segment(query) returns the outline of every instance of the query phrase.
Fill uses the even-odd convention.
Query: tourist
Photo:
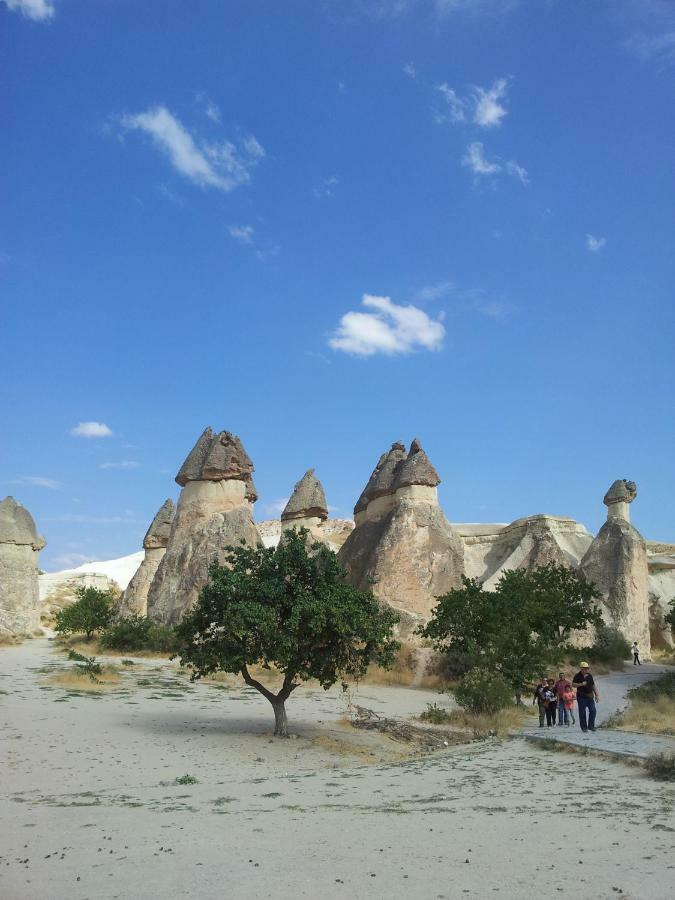
[[[555,688],[557,700],[558,724],[560,726],[568,724],[568,719],[565,711],[564,694],[566,689],[571,689],[571,684],[562,672],[560,671],[558,681],[555,682]]]
[[[563,693],[563,699],[565,714],[565,724],[569,726],[570,724],[574,725],[576,722],[574,712],[574,704],[576,697],[574,690],[570,684],[568,689]]]
[[[639,658],[639,648],[637,642],[633,642],[632,648],[633,660],[634,665],[641,665],[641,662]]]
[[[535,688],[533,700],[533,706],[535,703],[538,705],[539,727],[543,727],[545,719],[546,702],[544,698],[544,693],[546,689],[546,681],[543,676],[539,680]]]
[[[587,662],[581,662],[579,672],[574,676],[572,684],[576,687],[580,727],[583,732],[595,732],[596,707],[599,697],[594,680]]]
[[[544,691],[545,711],[547,727],[555,726],[556,722],[557,696],[555,689],[555,683],[553,678],[547,679]]]

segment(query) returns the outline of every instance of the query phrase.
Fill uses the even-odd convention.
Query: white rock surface
[[[46,542],[37,534],[34,521],[28,510],[9,495],[0,504],[0,634],[16,636],[33,634],[39,627],[40,612],[38,578],[38,557]]]

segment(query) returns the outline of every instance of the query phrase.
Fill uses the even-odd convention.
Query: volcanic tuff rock
[[[407,456],[403,444],[396,443],[378,462],[355,508],[355,527],[339,552],[339,559],[353,584],[362,589],[372,589],[375,596],[388,603],[401,614],[401,626],[405,631],[418,622],[427,620],[438,596],[460,585],[464,567],[462,542],[443,514],[438,503],[437,486],[440,480],[419,443],[415,439]]]
[[[670,600],[675,597],[675,545],[652,542],[647,542],[647,556],[649,571],[649,610],[652,645],[672,648],[675,644],[673,632],[670,626],[664,622],[664,617],[670,613]]]
[[[147,615],[147,598],[149,590],[160,563],[165,554],[169,539],[175,511],[174,503],[171,499],[167,499],[154,517],[143,540],[145,555],[140,565],[123,594],[118,607],[119,615],[126,616],[134,614]]]
[[[44,539],[37,535],[34,521],[29,512],[12,497],[8,496],[0,504],[0,634],[11,635],[27,635],[38,629],[40,616],[38,570],[38,555],[45,545]]]
[[[166,550],[148,592],[147,613],[152,620],[171,625],[177,623],[185,612],[194,605],[201,589],[208,581],[208,567],[214,561],[224,561],[225,547],[243,542],[253,545],[262,542],[252,519],[252,504],[257,497],[252,479],[254,467],[238,437],[226,431],[216,434],[208,427],[200,437],[178,472],[176,480],[182,487]]]
[[[310,533],[310,540],[329,544],[323,527],[328,517],[328,512],[324,490],[320,482],[316,477],[313,469],[309,469],[296,484],[292,494],[281,515],[281,526],[282,534],[285,530],[306,528]]]
[[[603,615],[608,624],[618,629],[629,642],[637,641],[645,658],[649,658],[650,651],[649,602],[649,577],[646,544],[640,533],[627,520],[628,504],[636,497],[636,488],[633,482],[614,482],[603,501],[608,505],[609,516],[581,561],[580,569],[587,578],[595,583],[601,593]]]

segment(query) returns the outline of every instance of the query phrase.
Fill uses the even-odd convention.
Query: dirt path
[[[304,690],[288,706],[297,739],[285,741],[271,739],[271,716],[265,701],[247,690],[188,684],[169,666],[150,660],[130,668],[118,686],[101,695],[86,695],[50,685],[52,672],[69,666],[45,639],[0,651],[0,754],[0,896],[5,900],[137,900],[300,898],[484,898],[495,894],[515,900],[534,890],[539,897],[596,900],[617,896],[639,900],[665,900],[672,896],[675,862],[674,788],[648,780],[641,771],[593,758],[584,759],[583,774],[576,759],[545,753],[521,740],[475,743],[415,761],[393,762],[397,745],[376,736],[355,735],[343,725],[344,699],[339,692]],[[434,693],[367,686],[356,701],[390,715],[420,712]],[[535,847],[576,846],[581,835],[591,836],[583,853],[539,854]],[[176,784],[177,776],[194,775],[197,784]]]

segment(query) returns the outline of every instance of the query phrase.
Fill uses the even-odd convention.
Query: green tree
[[[272,705],[275,717],[275,735],[288,736],[285,702],[301,682],[314,678],[326,690],[342,676],[362,677],[371,663],[391,667],[398,645],[391,634],[398,617],[389,609],[381,606],[370,592],[360,591],[348,584],[334,554],[321,544],[308,545],[308,531],[288,532],[277,548],[227,547],[227,566],[211,565],[209,581],[201,592],[196,606],[177,627],[180,664],[192,667],[192,681],[220,670],[240,674],[248,685],[258,690]],[[250,674],[251,666],[274,667],[283,677],[282,687],[275,693]]]
[[[670,625],[671,630],[675,631],[675,596],[669,602],[670,609],[668,613],[664,616],[664,620],[665,624]]]
[[[78,587],[76,591],[77,601],[57,613],[56,618],[55,630],[60,634],[79,633],[85,632],[86,640],[90,640],[94,633],[103,629],[108,625],[113,616],[113,604],[116,599],[114,593],[91,587]]]
[[[533,570],[518,569],[505,572],[499,580],[494,591],[486,591],[478,580],[464,578],[462,588],[451,591],[439,599],[430,621],[420,632],[442,652],[450,649],[466,654],[473,667],[500,674],[511,686],[518,701],[528,682],[548,666],[559,660],[567,648],[571,631],[591,625],[600,625],[601,615],[594,602],[599,596],[594,585],[577,572],[561,565],[550,564]]]

